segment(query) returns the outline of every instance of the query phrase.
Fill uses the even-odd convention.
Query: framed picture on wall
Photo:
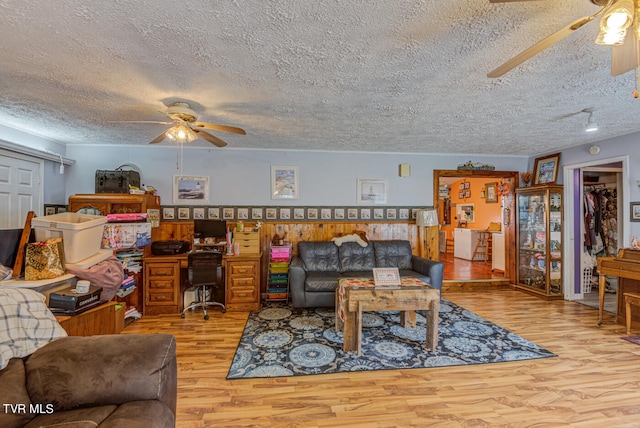
[[[497,203],[498,201],[497,188],[498,183],[497,182],[493,182],[491,183],[487,183],[485,186],[485,196],[486,194],[485,201],[487,203]]]
[[[299,199],[298,186],[299,179],[297,166],[271,166],[271,199]]]
[[[632,202],[630,203],[631,211],[630,221],[635,222],[640,222],[640,202]]]
[[[173,203],[203,204],[208,202],[210,189],[208,176],[174,176],[173,195]]]
[[[372,179],[357,179],[357,204],[386,204],[388,196],[388,180]]]
[[[550,155],[541,157],[535,159],[534,170],[534,185],[545,184],[554,184],[557,179],[560,157],[560,153]]]
[[[211,219],[220,219],[220,209],[218,208],[208,208],[208,218]]]

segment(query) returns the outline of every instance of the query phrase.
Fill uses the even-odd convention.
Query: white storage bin
[[[37,217],[32,220],[32,225],[35,230],[36,241],[42,241],[53,238],[62,238],[64,247],[65,259],[65,263],[76,263],[89,257],[92,257],[100,251],[104,225],[107,221],[106,216],[100,216],[67,212],[43,217]]]

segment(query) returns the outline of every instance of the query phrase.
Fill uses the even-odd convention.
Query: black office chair
[[[222,308],[222,313],[227,312],[224,304],[214,301],[207,301],[207,297],[208,291],[213,298],[215,288],[222,287],[224,290],[224,279],[222,261],[222,255],[220,252],[206,251],[195,251],[188,254],[188,263],[189,283],[191,287],[197,287],[197,301],[191,304],[183,310],[181,317],[184,318],[186,311],[201,307],[203,308],[205,321],[209,319],[207,312],[207,306],[218,306]]]

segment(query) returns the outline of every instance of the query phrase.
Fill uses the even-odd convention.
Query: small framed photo
[[[56,214],[56,207],[52,206],[48,206],[46,207],[45,208],[45,215],[47,216]]]
[[[56,211],[59,215],[61,213],[66,213],[67,211],[67,207],[65,206],[58,206],[57,208],[56,206]]]
[[[398,267],[394,268],[373,268],[373,273],[375,286],[397,286],[401,284],[401,280]]]
[[[205,212],[205,208],[200,208],[202,207],[195,208],[194,206],[193,211],[193,218],[196,219],[203,219],[205,218],[204,214]]]
[[[304,208],[294,208],[294,219],[301,220],[305,219],[304,218]]]
[[[182,207],[178,208],[178,219],[183,220],[189,220],[190,218],[190,208],[188,207]]]
[[[498,183],[497,182],[493,182],[491,183],[487,183],[485,186],[485,202],[488,203],[497,203],[498,201],[497,188]]]
[[[162,216],[164,220],[171,220],[175,219],[175,208],[171,207],[164,207],[162,212]]]
[[[399,208],[399,218],[402,220],[408,220],[409,218],[409,209],[405,208],[401,208],[400,210]]]
[[[384,210],[379,208],[375,208],[377,209],[374,209],[374,219],[375,219],[379,220],[384,218]]]
[[[334,209],[334,218],[338,220],[346,219],[345,218],[345,210],[342,208],[338,208]]]
[[[275,208],[267,208],[266,211],[266,218],[270,220],[276,220],[277,218],[277,209]]]
[[[331,215],[331,209],[329,208],[322,208],[321,211],[321,219],[325,220],[329,220],[332,218]]]
[[[386,218],[391,220],[396,219],[397,212],[395,208],[390,208],[386,210]]]
[[[220,219],[220,209],[216,207],[217,208],[208,208],[208,219],[213,219],[217,220]]]
[[[230,207],[226,207],[228,208],[223,208],[223,219],[226,220],[231,220],[235,218],[235,212],[234,208]]]
[[[357,179],[357,204],[386,204],[388,197],[388,180],[372,179]]]
[[[535,159],[534,170],[534,185],[547,184],[554,184],[557,179],[560,157],[560,153],[550,155],[541,157]]]
[[[640,202],[631,202],[630,204],[631,210],[630,222],[640,222]]]
[[[371,210],[369,209],[361,209],[360,212],[360,218],[366,220],[371,219]]]
[[[347,211],[347,216],[349,220],[357,220],[358,218],[358,209],[356,208],[349,208]]]
[[[466,181],[463,182],[464,186],[465,191],[466,189],[470,189],[470,182]]]
[[[307,211],[307,218],[310,220],[317,220],[318,218],[318,212],[317,208],[308,208]]]
[[[299,199],[298,186],[298,166],[271,166],[271,199]]]
[[[288,220],[291,219],[291,209],[289,208],[280,208],[280,219],[284,220]]]
[[[174,176],[173,193],[173,203],[176,204],[180,203],[197,204],[204,204],[208,203],[210,189],[208,176]]]
[[[248,218],[248,208],[238,208],[237,211],[237,218],[243,220],[247,220]]]
[[[251,215],[252,219],[259,220],[261,220],[263,217],[263,209],[261,208],[252,208]]]
[[[465,193],[464,198],[470,198],[471,196],[471,194],[470,189],[465,189]]]

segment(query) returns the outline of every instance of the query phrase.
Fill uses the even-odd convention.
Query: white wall
[[[515,171],[524,171],[529,158],[513,156],[441,155],[415,154],[302,151],[251,150],[227,148],[185,148],[182,172],[175,167],[179,164],[180,151],[174,147],[142,146],[111,146],[105,147],[68,145],[66,155],[77,162],[65,172],[65,188],[67,197],[78,193],[94,193],[95,170],[112,170],[125,163],[133,163],[141,168],[143,184],[154,186],[158,190],[163,206],[172,204],[173,175],[209,176],[211,183],[210,205],[303,205],[336,206],[356,204],[356,183],[358,178],[389,179],[389,191],[388,206],[429,206],[433,204],[433,169],[456,169],[458,165],[469,161],[487,163],[495,166],[496,170]],[[300,199],[293,201],[270,200],[270,170],[271,166],[298,166],[300,178],[299,192]],[[410,163],[412,176],[403,178],[397,174],[400,163]]]

